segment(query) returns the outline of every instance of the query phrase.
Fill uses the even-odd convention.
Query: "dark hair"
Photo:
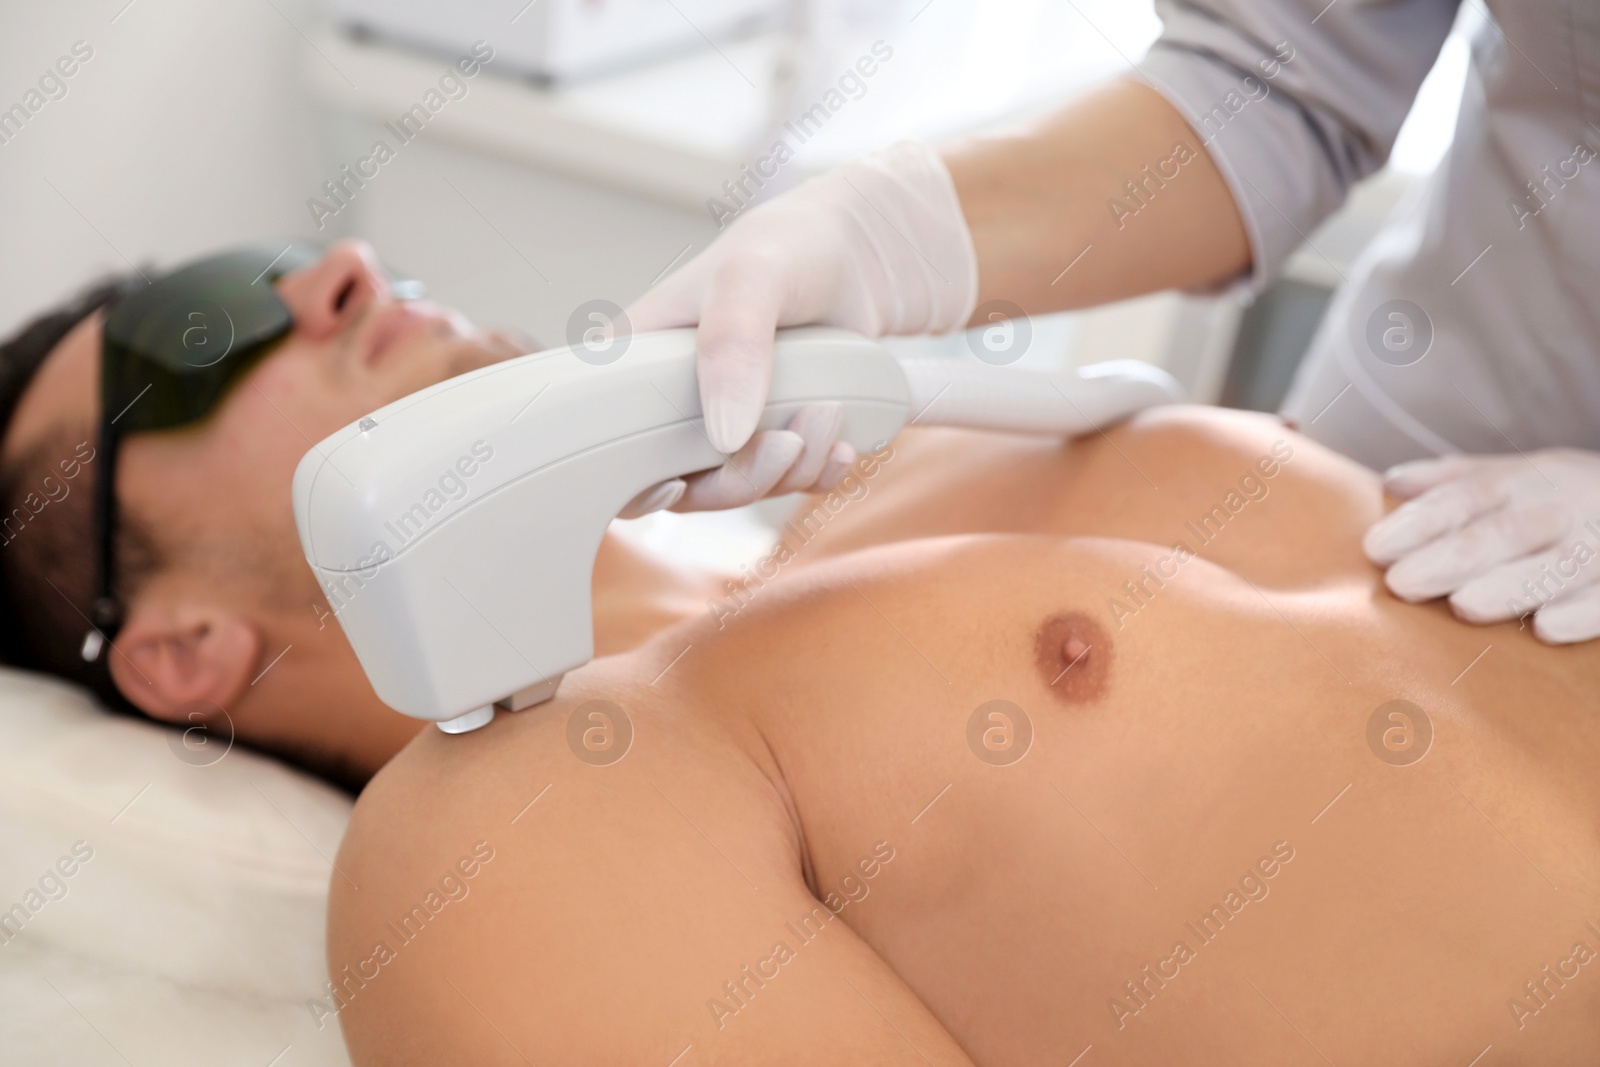
[[[94,481],[104,473],[95,466],[98,435],[91,422],[75,425],[64,417],[40,440],[0,467],[0,657],[9,665],[42,671],[91,687],[106,705],[121,711],[133,711],[102,669],[92,669],[79,656],[96,581],[92,535]],[[108,307],[147,284],[142,275],[135,273],[98,279],[63,304],[36,317],[0,344],[0,437],[8,429],[18,405],[40,366],[69,332],[100,309]],[[126,598],[159,564],[155,539],[136,514],[120,512],[116,551],[119,597]]]
[[[95,479],[108,473],[99,464],[97,427],[91,420],[77,424],[63,416],[48,432],[9,462],[0,459],[0,663],[48,673],[88,687],[111,710],[142,717],[144,713],[117,690],[106,667],[113,649],[91,666],[80,658],[97,580],[92,528]],[[18,405],[40,366],[74,327],[148,284],[142,272],[96,280],[58,307],[40,315],[0,343],[0,440],[9,428]],[[115,597],[129,604],[142,583],[166,562],[152,526],[124,501],[119,501],[115,545]],[[308,745],[251,746],[318,775],[354,797],[370,777],[341,753]],[[260,569],[254,559],[246,570]]]

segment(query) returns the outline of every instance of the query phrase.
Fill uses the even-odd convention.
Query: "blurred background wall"
[[[0,109],[16,104],[75,42],[83,41],[94,53],[66,82],[66,96],[46,102],[0,149],[0,330],[8,330],[41,305],[58,298],[96,272],[129,269],[130,260],[165,263],[226,242],[300,227],[303,209],[291,192],[317,172],[322,146],[313,134],[317,113],[299,69],[304,42],[289,21],[308,19],[305,0],[216,4],[183,0],[95,0],[60,4],[6,3],[0,9]]]
[[[78,41],[94,54],[0,146],[0,332],[101,272],[152,262],[160,267],[238,239],[366,236],[391,265],[426,280],[433,295],[483,322],[518,327],[548,346],[563,343],[573,309],[598,296],[623,304],[715,237],[720,221],[754,189],[746,175],[781,138],[796,152],[754,195],[766,198],[829,165],[908,135],[936,139],[1015,123],[1052,106],[1088,84],[1127,69],[1160,29],[1147,0],[798,0],[794,3],[753,0],[381,0],[86,0],[80,3],[0,5],[0,110],[19,102]],[[1324,294],[1384,215],[1447,146],[1465,49],[1448,47],[1386,173],[1371,182],[1291,267],[1287,289],[1246,321],[1233,301],[1164,295],[1036,322],[1034,362],[1143,357],[1171,368],[1201,398],[1269,405],[1320,312]],[[436,85],[471,39],[485,39],[496,55],[404,145],[387,130]],[[381,137],[397,151],[335,214],[318,216],[311,204]],[[609,12],[682,22],[675,41],[623,55],[616,26],[582,25]],[[836,105],[804,141],[783,125],[821,104]],[[872,74],[840,85],[840,77],[876,51]],[[1228,364],[1247,367],[1249,382],[1228,382]]]

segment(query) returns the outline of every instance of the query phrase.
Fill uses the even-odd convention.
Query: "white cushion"
[[[293,1048],[275,1066],[348,1064],[337,1025],[318,1027],[308,1001],[321,995],[325,977],[325,906],[331,866],[352,805],[347,795],[273,760],[214,739],[206,749],[186,748],[181,732],[105,711],[74,686],[0,667],[0,1003],[0,1044],[11,1062],[71,1062],[75,1064],[269,1062],[289,1045]]]

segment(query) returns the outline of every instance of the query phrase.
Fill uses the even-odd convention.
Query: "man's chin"
[[[541,351],[546,347],[529,335],[514,329],[497,329],[482,332],[482,336],[487,347],[497,352],[504,353],[496,358],[496,362],[522,355]]]
[[[540,348],[532,339],[511,330],[469,330],[458,332],[439,322],[427,335],[410,339],[415,346],[395,361],[397,367],[406,369],[407,373],[397,380],[391,379],[391,388],[398,388],[392,399],[426,389],[441,382],[516,358]]]
[[[475,331],[456,345],[445,363],[443,378],[451,378],[518,357],[533,349],[523,348],[511,334],[500,331]]]
[[[435,373],[429,381],[420,382],[414,389],[424,389],[428,386],[500,363],[531,351],[519,345],[514,335],[499,331],[479,331],[475,330],[450,342],[450,349],[439,359],[436,354],[429,362],[435,366]]]

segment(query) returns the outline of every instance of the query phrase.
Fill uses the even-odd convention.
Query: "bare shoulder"
[[[811,1062],[813,1057],[860,1046],[879,1051],[884,1062],[923,1061],[861,996],[895,1019],[936,1063],[963,1063],[958,1050],[889,969],[807,890],[796,824],[781,786],[759,757],[760,741],[738,726],[738,716],[678,691],[666,696],[649,685],[664,647],[652,644],[635,654],[600,661],[569,677],[559,699],[458,738],[427,730],[377,777],[363,795],[338,858],[330,907],[329,962],[334,984],[323,1010],[336,1014],[356,1064],[669,1061],[693,1044],[698,1062]]]

